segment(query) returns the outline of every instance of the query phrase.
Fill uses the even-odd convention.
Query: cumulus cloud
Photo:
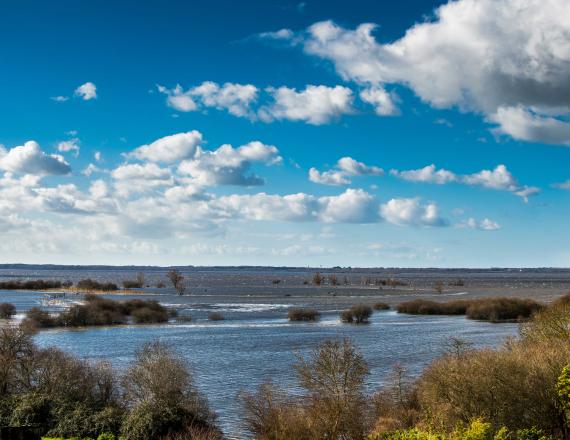
[[[346,185],[352,183],[348,176],[358,176],[369,175],[380,176],[384,174],[384,171],[380,168],[376,166],[369,166],[350,157],[344,157],[339,159],[334,169],[324,172],[320,172],[314,167],[309,170],[309,180],[316,183],[328,185]]]
[[[49,155],[42,151],[38,143],[34,141],[27,141],[24,145],[15,147],[9,150],[0,146],[0,170],[25,174],[48,175],[64,175],[70,173],[71,167],[61,155]]]
[[[499,131],[521,140],[565,144],[569,142],[567,118],[570,114],[570,85],[567,74],[570,63],[570,23],[567,19],[567,0],[507,0],[499,2],[492,0],[459,0],[446,3],[435,10],[434,19],[413,25],[401,38],[386,44],[379,43],[374,36],[377,26],[366,22],[353,29],[346,29],[330,21],[318,22],[309,27],[303,37],[303,47],[307,53],[331,61],[342,79],[353,81],[365,88],[399,84],[409,87],[424,101],[437,108],[457,107],[463,110],[484,114],[488,120],[497,123]]]
[[[231,145],[224,145],[213,151],[205,150],[198,148],[194,157],[179,163],[178,172],[182,175],[191,176],[191,183],[200,186],[226,185],[255,186],[264,184],[264,179],[254,174],[248,173],[253,162],[259,162],[268,165],[272,165],[282,160],[278,153],[278,149],[274,146],[264,144],[258,141],[254,141],[234,149]]]
[[[445,184],[454,182],[491,189],[510,192],[522,198],[526,203],[529,197],[540,193],[540,189],[532,186],[520,185],[516,178],[512,175],[505,165],[501,164],[492,170],[482,170],[476,173],[465,175],[459,175],[445,169],[436,169],[436,165],[432,164],[419,169],[401,171],[393,169],[390,172],[391,175],[408,181],[441,184]]]
[[[486,231],[495,231],[501,229],[500,224],[495,221],[485,218],[483,220],[479,221],[473,218],[470,218],[464,222],[460,223],[459,226],[471,229],[474,229]]]
[[[444,184],[457,181],[458,177],[453,172],[443,169],[436,170],[436,165],[432,164],[420,169],[400,171],[394,169],[390,170],[390,174],[408,181],[417,182],[422,182],[440,184]]]
[[[267,122],[275,120],[282,120],[303,121],[313,125],[327,124],[345,114],[353,113],[353,99],[352,90],[343,86],[337,86],[333,87],[308,85],[302,92],[290,87],[269,88],[268,91],[273,99],[273,103],[260,109],[258,113],[261,120]]]
[[[254,86],[250,84],[241,85],[243,84],[226,83],[222,85],[211,81],[207,81],[186,91],[179,85],[172,89],[169,89],[163,86],[158,86],[159,91],[167,95],[167,102],[169,106],[179,111],[186,112],[198,110],[200,106],[205,107],[209,107],[227,111],[234,116],[243,117],[254,117],[250,106],[257,100],[258,89]]]
[[[119,166],[111,172],[115,187],[121,195],[128,195],[132,193],[145,192],[150,190],[172,186],[175,182],[174,177],[169,169],[165,168],[160,168],[156,163],[146,163],[144,164],[128,164]]]
[[[77,138],[73,138],[68,140],[59,142],[56,147],[58,151],[63,153],[72,152],[75,156],[76,158],[79,154],[80,150],[80,140]]]
[[[380,116],[390,116],[399,115],[400,111],[396,103],[397,98],[392,94],[388,93],[383,87],[377,86],[371,87],[362,90],[359,94],[361,100],[374,106],[376,114]]]
[[[380,210],[382,217],[390,223],[401,226],[432,226],[436,227],[447,226],[448,222],[439,215],[437,204],[431,203],[422,205],[418,198],[404,198],[402,199],[392,199],[386,203],[381,205]]]
[[[74,94],[84,100],[91,100],[97,98],[97,88],[95,84],[91,82],[86,82],[80,86],[75,89]]]
[[[193,131],[166,136],[156,140],[150,144],[142,145],[126,156],[141,160],[147,160],[153,162],[158,162],[171,163],[186,159],[194,156],[198,147],[202,142],[202,134],[194,129]]]

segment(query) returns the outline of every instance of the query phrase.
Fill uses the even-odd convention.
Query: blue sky
[[[142,264],[461,267],[520,266],[569,266],[570,240],[567,231],[570,189],[570,25],[564,21],[568,7],[565,1],[482,0],[377,2],[356,0],[351,2],[329,1],[231,1],[13,2],[3,5],[0,17],[0,97],[0,248],[3,262],[93,264]]]

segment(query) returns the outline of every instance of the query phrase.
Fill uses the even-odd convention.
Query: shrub
[[[31,280],[23,281],[17,280],[0,282],[0,289],[5,290],[38,290],[57,289],[62,287],[63,285],[61,281],[53,280],[43,280]]]
[[[132,311],[131,315],[133,319],[133,322],[138,324],[145,323],[159,323],[168,321],[168,313],[166,309],[159,310],[155,310],[149,307],[142,307],[136,309]]]
[[[369,319],[373,312],[371,307],[367,305],[363,304],[358,304],[353,306],[349,309],[342,312],[340,316],[342,322],[349,323],[361,324],[368,323]]]
[[[0,303],[0,319],[10,319],[15,315],[16,311],[16,309],[14,305],[9,303]]]
[[[494,322],[502,322],[528,319],[537,312],[543,309],[542,305],[532,300],[527,299],[509,298],[484,298],[486,299],[466,300],[458,300],[446,302],[439,302],[420,299],[405,302],[398,304],[397,309],[398,313],[433,315],[466,315],[469,319],[484,320]]]
[[[156,439],[171,434],[182,432],[189,427],[198,427],[207,428],[212,427],[215,419],[205,400],[198,392],[184,360],[176,355],[167,347],[159,343],[146,344],[137,354],[135,360],[124,376],[125,400],[130,411],[124,421],[121,433],[125,440],[137,440]]]
[[[122,283],[124,288],[127,289],[142,288],[143,286],[143,284],[136,280],[124,280]]]
[[[114,291],[118,290],[118,286],[116,284],[108,282],[106,283],[101,283],[92,279],[88,278],[80,281],[77,284],[77,288],[81,290],[90,291]]]
[[[320,314],[317,310],[311,309],[297,308],[293,308],[288,311],[288,319],[291,321],[314,321],[319,320]]]
[[[324,277],[318,272],[313,275],[313,284],[319,286],[323,283],[324,279]]]
[[[390,309],[390,305],[384,302],[376,302],[373,306],[372,305],[373,309],[379,311],[384,310],[388,310]]]
[[[490,299],[471,301],[466,313],[467,317],[471,319],[491,321],[491,322],[512,321],[518,321],[530,318],[534,314],[544,307],[535,301],[528,299],[506,298],[488,298]]]
[[[209,314],[208,319],[212,321],[220,321],[225,319],[223,315],[221,313],[217,312],[213,312]]]
[[[168,310],[156,301],[135,299],[126,301],[118,301],[102,298],[96,295],[85,295],[85,304],[76,304],[54,316],[50,316],[47,312],[36,308],[30,309],[26,316],[26,322],[37,328],[56,327],[70,327],[93,326],[124,324],[128,322],[130,316],[134,324],[167,322],[169,317]]]
[[[326,341],[315,348],[308,358],[300,357],[295,367],[300,385],[304,391],[303,395],[296,399],[276,389],[270,384],[263,384],[256,394],[246,394],[241,397],[245,412],[245,427],[254,438],[284,440],[288,439],[303,440],[330,439],[363,439],[367,429],[366,420],[366,402],[363,392],[364,379],[369,372],[368,367],[362,356],[347,339],[343,341]]]

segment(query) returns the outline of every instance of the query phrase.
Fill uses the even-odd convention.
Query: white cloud
[[[417,182],[424,182],[429,183],[444,184],[457,181],[458,177],[453,172],[443,169],[436,170],[436,165],[432,164],[420,169],[400,171],[394,169],[390,170],[390,174],[408,181]]]
[[[569,190],[570,190],[570,179],[563,182],[554,184],[553,187],[558,189]]]
[[[491,121],[497,123],[498,127],[494,132],[507,134],[515,139],[532,142],[542,142],[552,144],[559,144],[570,146],[570,122],[564,121],[556,118],[543,115],[520,106],[514,107],[499,107],[496,112],[488,117]]]
[[[94,154],[94,159],[98,162],[100,162],[102,159],[102,153],[100,151],[96,151]]]
[[[512,175],[505,165],[501,164],[492,170],[482,170],[476,173],[465,175],[459,175],[444,169],[437,170],[435,165],[432,164],[420,169],[399,171],[394,169],[390,170],[391,175],[408,181],[441,184],[445,184],[454,182],[491,189],[510,192],[522,198],[527,203],[529,197],[540,193],[540,188],[523,185],[520,185],[516,178]]]
[[[324,197],[319,198],[319,203],[321,210],[319,214],[319,218],[326,223],[374,223],[379,221],[378,210],[378,204],[374,197],[363,190],[359,189],[348,189],[338,196]]]
[[[293,31],[289,29],[284,28],[277,31],[271,32],[266,32],[258,34],[258,37],[263,39],[278,40],[289,40],[294,39],[295,35]]]
[[[459,224],[460,227],[465,227],[465,228],[481,230],[486,231],[495,231],[501,229],[500,224],[495,221],[485,218],[483,220],[479,221],[473,218],[470,218],[464,222]]]
[[[447,226],[447,221],[439,216],[437,204],[431,203],[423,206],[418,198],[407,198],[405,199],[392,199],[386,203],[381,205],[380,211],[383,218],[390,223],[401,226]]]
[[[161,168],[155,163],[147,163],[143,164],[128,164],[119,166],[110,173],[114,181],[114,185],[120,195],[126,196],[133,193],[142,193],[160,188],[171,187],[175,182],[174,177],[169,169]]]
[[[80,140],[77,138],[73,138],[68,140],[59,142],[56,147],[58,151],[64,153],[69,152],[73,152],[75,157],[78,157],[80,150]]]
[[[374,166],[369,166],[350,157],[344,157],[339,159],[334,169],[324,172],[320,172],[314,167],[309,170],[309,180],[316,183],[327,185],[333,185],[338,186],[343,185],[347,185],[351,183],[349,176],[358,176],[369,175],[380,176],[384,173],[381,168]]]
[[[71,169],[69,165],[61,155],[49,155],[42,151],[38,143],[34,141],[27,141],[24,145],[15,147],[9,150],[0,146],[0,170],[25,174],[48,175],[64,175],[70,173]]]
[[[153,162],[173,163],[181,160],[193,157],[196,152],[198,147],[202,142],[202,134],[194,129],[193,131],[166,136],[156,140],[150,144],[140,146],[126,156],[142,160],[147,160]]]
[[[322,172],[313,167],[309,169],[309,180],[312,182],[325,185],[338,186],[347,185],[351,183],[351,180],[347,178],[345,173],[341,171],[333,170]]]
[[[180,163],[178,170],[179,174],[190,176],[192,184],[200,186],[227,185],[254,186],[264,184],[264,179],[254,174],[248,173],[253,162],[259,162],[270,166],[282,160],[278,153],[278,149],[274,146],[264,144],[258,141],[254,141],[234,149],[231,145],[224,145],[213,151],[209,151],[198,148],[194,157]]]
[[[52,100],[56,102],[65,102],[69,100],[69,97],[60,95],[59,96],[55,96],[50,98]]]
[[[390,116],[399,115],[400,111],[395,102],[397,98],[389,93],[382,87],[378,86],[374,86],[362,90],[359,95],[361,100],[374,106],[376,114],[380,116]]]
[[[570,23],[567,19],[568,5],[566,0],[504,0],[460,0],[448,2],[435,10],[435,19],[417,24],[408,29],[403,37],[387,44],[378,43],[373,34],[377,27],[369,23],[362,24],[353,30],[343,28],[330,21],[316,23],[308,28],[303,47],[307,53],[332,61],[338,74],[365,87],[401,84],[410,88],[424,101],[437,108],[459,107],[460,109],[484,114],[491,120],[495,120],[503,132],[522,140],[567,144],[569,139],[567,118],[570,114],[570,86],[567,73],[570,60]]]
[[[260,108],[258,112],[260,119],[265,122],[276,120],[304,121],[313,125],[319,125],[326,124],[342,116],[353,112],[352,104],[353,100],[352,92],[349,88],[341,86],[332,87],[309,85],[301,92],[293,88],[283,87],[267,89],[274,101],[271,105]]]
[[[235,116],[253,118],[254,116],[250,107],[257,100],[258,89],[254,86],[250,84],[241,85],[243,84],[226,83],[220,86],[218,83],[207,81],[186,91],[178,84],[174,89],[169,89],[163,86],[158,86],[159,91],[167,95],[167,102],[169,106],[179,111],[186,112],[198,110],[199,106],[215,108],[219,110],[226,110],[231,114]]]
[[[521,186],[511,173],[508,170],[505,165],[500,164],[494,170],[485,170],[469,175],[463,176],[461,181],[469,185],[474,185],[492,189],[512,192],[521,197],[527,202],[529,196],[537,195],[540,191],[540,188],[525,186]]]
[[[95,84],[91,82],[86,82],[80,86],[75,89],[74,94],[84,100],[89,100],[97,98],[97,89]]]

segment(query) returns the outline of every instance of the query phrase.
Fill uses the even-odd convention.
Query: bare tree
[[[142,272],[138,272],[136,278],[137,284],[139,284],[141,288],[144,287],[145,283],[145,274]]]
[[[172,284],[172,285],[179,295],[184,295],[186,288],[185,279],[181,272],[176,269],[171,269],[167,274],[167,276]]]
[[[439,280],[435,282],[434,288],[436,292],[440,294],[443,293],[444,288],[444,284],[443,281]]]

